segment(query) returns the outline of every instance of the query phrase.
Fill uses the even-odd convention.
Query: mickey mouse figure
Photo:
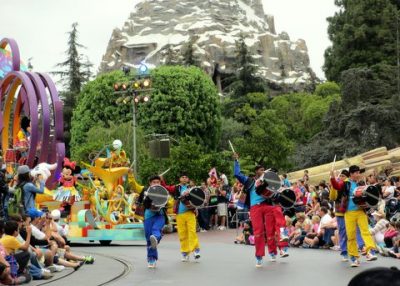
[[[76,162],[71,161],[67,158],[64,158],[63,165],[63,169],[61,174],[61,178],[59,180],[60,187],[59,187],[57,192],[54,196],[54,200],[60,201],[72,205],[76,201],[80,201],[81,197],[78,191],[75,187],[77,182],[77,178],[75,174],[80,172],[80,167],[76,166]]]

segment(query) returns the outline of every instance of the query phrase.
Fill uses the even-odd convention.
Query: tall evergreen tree
[[[199,65],[199,61],[195,55],[194,54],[195,49],[194,48],[195,39],[192,35],[189,39],[189,41],[184,46],[182,51],[183,61],[183,65],[190,66],[197,66]]]
[[[236,44],[236,59],[234,66],[236,72],[223,80],[224,91],[229,94],[229,99],[225,101],[225,106],[223,110],[225,118],[232,117],[235,111],[243,107],[247,102],[248,98],[246,97],[248,93],[259,92],[264,93],[266,89],[263,79],[257,76],[257,68],[245,42],[245,36],[242,34]]]
[[[396,33],[398,28],[396,19],[397,15],[396,4],[398,0],[335,0],[335,4],[339,7],[339,10],[334,16],[327,19],[329,23],[328,32],[332,45],[325,52],[325,61],[324,68],[327,79],[333,81],[340,81],[341,72],[353,68],[369,67],[378,64],[383,64],[396,65]]]
[[[62,70],[51,72],[54,74],[60,76],[62,82],[65,89],[60,95],[64,102],[64,138],[67,148],[67,155],[69,155],[69,149],[71,122],[73,109],[75,108],[78,94],[79,94],[84,83],[90,79],[91,73],[90,68],[93,66],[86,56],[84,60],[83,55],[79,53],[79,48],[84,48],[84,46],[78,43],[78,31],[77,29],[78,23],[72,23],[72,30],[67,34],[69,35],[68,42],[68,48],[65,53],[67,57],[65,61],[56,65],[56,66]]]

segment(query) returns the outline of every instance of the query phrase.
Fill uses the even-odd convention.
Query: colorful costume
[[[368,223],[368,218],[364,210],[359,208],[359,206],[355,204],[353,200],[355,191],[358,186],[357,182],[350,179],[348,184],[344,185],[349,187],[345,189],[345,195],[348,199],[347,209],[345,213],[345,224],[348,241],[347,240],[347,245],[348,253],[350,257],[352,267],[356,267],[360,265],[359,259],[359,252],[357,247],[356,236],[357,226],[360,229],[361,235],[365,243],[367,253],[366,257],[368,261],[376,260],[375,252],[376,246],[374,241],[370,233]],[[349,168],[350,177],[354,173],[360,171],[360,167],[354,165]]]
[[[157,246],[162,238],[162,231],[164,226],[168,220],[165,208],[157,210],[152,207],[152,202],[150,198],[145,196],[145,191],[142,191],[137,202],[142,203],[145,209],[144,218],[144,226],[145,234],[147,245],[147,252],[148,268],[154,268],[158,259],[158,255]],[[150,179],[150,185],[152,185],[152,181],[156,180],[160,182],[159,176],[155,176]],[[142,189],[147,190],[148,186]]]
[[[332,176],[330,179],[331,184],[334,189],[331,189],[330,194],[330,200],[335,201],[335,215],[337,222],[338,229],[339,235],[339,244],[341,251],[340,255],[342,256],[342,261],[348,261],[347,242],[347,238],[345,222],[344,215],[346,211],[348,202],[348,198],[346,195],[347,191],[345,190],[350,188],[349,184],[350,184],[348,177],[349,175],[347,170],[342,171],[342,175],[346,176],[346,180],[338,180]],[[359,248],[363,248],[364,244],[358,227],[357,229],[357,243]]]
[[[64,158],[62,175],[59,181],[61,186],[58,188],[56,193],[53,198],[55,200],[72,204],[76,201],[80,201],[81,197],[78,191],[75,187],[76,185],[77,179],[74,175],[74,172],[78,170],[79,167],[76,166],[76,162],[71,162],[68,158]]]
[[[122,142],[119,140],[114,140],[113,144],[112,145],[114,150],[109,153],[111,153],[109,159],[108,157],[104,165],[106,167],[114,168],[119,167],[128,167],[129,165],[129,160],[127,157],[126,153],[122,148]]]
[[[189,254],[193,252],[195,260],[200,258],[200,247],[199,242],[196,231],[196,226],[197,224],[195,212],[194,210],[189,210],[181,200],[181,198],[187,195],[189,191],[189,186],[186,184],[173,185],[169,186],[162,182],[162,186],[166,188],[174,197],[177,201],[177,206],[175,210],[176,214],[176,219],[178,234],[180,241],[180,249],[182,256],[182,261],[185,262],[189,260]]]
[[[272,261],[275,261],[277,253],[277,246],[286,251],[287,241],[281,241],[280,237],[280,233],[277,229],[283,227],[285,223],[281,209],[277,207],[271,199],[267,199],[259,195],[256,187],[255,180],[246,176],[241,173],[239,162],[235,159],[234,166],[234,175],[244,186],[245,192],[247,193],[245,205],[250,206],[250,213],[251,221],[253,226],[255,242],[255,254],[257,262],[256,267],[262,267],[262,259],[265,255],[265,243],[267,241],[268,251]],[[286,257],[287,255],[282,255],[282,257]]]

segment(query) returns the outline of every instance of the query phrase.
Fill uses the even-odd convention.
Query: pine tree
[[[398,28],[396,21],[398,0],[336,0],[335,3],[340,9],[334,16],[327,19],[329,23],[328,32],[332,45],[325,52],[325,63],[324,68],[327,79],[333,81],[340,81],[340,76],[342,72],[351,68],[367,68],[377,64],[383,64],[396,65],[396,33]]]
[[[168,44],[165,53],[165,63],[163,64],[170,66],[179,64],[179,62],[177,54],[172,48],[172,45],[170,44]]]
[[[236,68],[236,72],[233,76],[233,80],[231,84],[229,84],[227,88],[231,91],[231,98],[234,99],[242,98],[249,93],[254,92],[265,92],[265,87],[261,78],[256,75],[257,71],[257,68],[245,42],[244,34],[242,34],[239,39],[236,43],[236,61],[233,66]]]
[[[79,48],[85,48],[84,46],[78,43],[78,31],[77,29],[78,23],[72,23],[72,29],[69,33],[68,48],[65,53],[67,57],[65,61],[55,66],[63,70],[51,72],[54,74],[60,76],[61,80],[65,89],[60,95],[64,102],[64,138],[66,146],[69,146],[72,114],[74,108],[75,108],[78,95],[79,94],[84,83],[90,79],[91,73],[90,68],[94,65],[85,57],[79,53]],[[67,155],[69,155],[69,148],[67,148]]]
[[[194,54],[195,49],[194,48],[195,39],[192,35],[189,39],[189,40],[183,48],[182,52],[183,60],[183,65],[190,66],[197,66],[199,65],[199,61],[195,55]]]

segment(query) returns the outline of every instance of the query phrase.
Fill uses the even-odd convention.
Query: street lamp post
[[[134,98],[133,103],[133,162],[134,174],[137,175],[137,154],[136,137],[136,103]]]
[[[145,102],[149,101],[149,97],[146,94],[142,96],[138,94],[147,93],[151,91],[151,82],[149,78],[147,65],[141,64],[138,70],[138,75],[134,77],[135,78],[127,83],[119,84],[118,83],[114,84],[115,94],[125,94],[129,96],[121,100],[125,103],[128,103],[132,101],[132,116],[133,124],[132,122],[133,132],[133,148],[132,152],[133,160],[133,169],[136,176],[138,163],[137,156],[137,136],[136,132],[137,122],[136,115],[137,117],[137,104],[142,101]],[[130,72],[130,68],[125,66],[122,69],[127,76]],[[121,98],[116,101],[119,103]]]

